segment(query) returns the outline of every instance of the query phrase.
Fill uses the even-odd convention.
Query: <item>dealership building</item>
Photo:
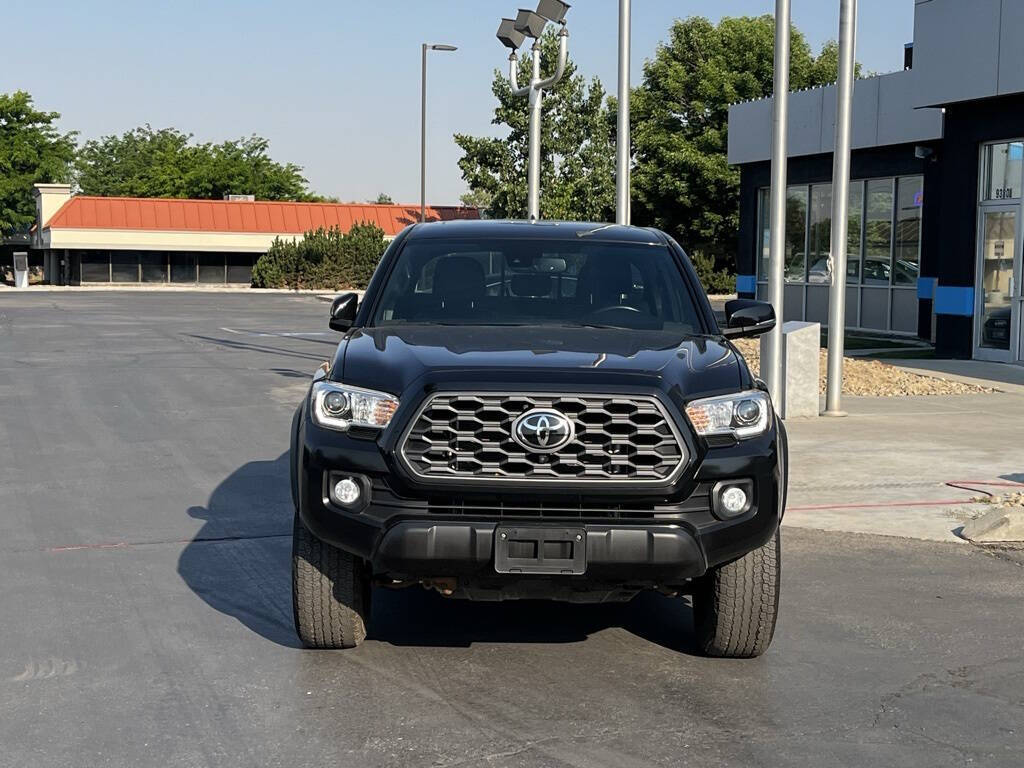
[[[250,198],[219,200],[96,197],[73,194],[67,184],[36,184],[35,191],[37,222],[31,233],[31,262],[42,270],[44,281],[54,284],[86,285],[111,283],[130,284],[168,283],[175,284],[249,284],[254,263],[276,239],[301,238],[307,231],[335,227],[346,233],[354,224],[367,223],[377,225],[389,240],[420,218],[419,206],[256,201]],[[431,207],[426,212],[428,221],[479,217],[478,209],[463,207]]]
[[[847,278],[847,325],[852,328],[918,336],[933,341],[940,356],[1024,363],[1022,260],[1024,252],[1024,52],[1024,1],[1012,0],[916,0],[913,43],[906,46],[904,71],[857,80],[854,94]],[[836,108],[835,85],[796,92],[790,96],[784,318],[827,322],[830,279],[831,186]],[[737,288],[741,296],[767,296],[772,98],[733,105],[729,117],[729,161],[741,170],[740,233]]]

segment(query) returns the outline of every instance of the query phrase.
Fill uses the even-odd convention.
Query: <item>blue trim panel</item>
[[[736,282],[737,293],[756,294],[757,282],[756,276],[752,275],[737,275]]]
[[[973,287],[953,286],[946,286],[940,285],[936,288],[934,300],[934,310],[936,314],[973,317],[975,308],[975,291]]]
[[[919,300],[930,300],[934,298],[935,277],[919,277],[917,281],[917,296]]]

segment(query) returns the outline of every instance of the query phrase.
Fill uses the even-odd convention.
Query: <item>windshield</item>
[[[487,325],[561,325],[680,331],[684,333],[702,333],[701,319],[674,259],[667,246],[521,239],[502,241],[426,241],[409,243],[401,252],[385,286],[373,319],[373,325],[410,324]]]

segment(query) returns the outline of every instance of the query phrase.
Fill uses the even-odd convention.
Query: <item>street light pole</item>
[[[627,225],[631,223],[631,176],[630,75],[631,37],[631,0],[619,0],[619,40],[617,146],[617,159],[616,224]]]
[[[423,43],[421,48],[422,52],[421,75],[421,140],[420,221],[425,223],[426,207],[426,123],[427,109],[426,105],[427,97],[427,56],[428,50],[443,51],[455,51],[458,47],[450,45]]]
[[[831,228],[832,282],[830,291],[827,368],[826,409],[825,414],[829,416],[844,416],[841,405],[844,348],[848,232],[848,200],[851,154],[852,110],[855,64],[857,0],[840,0],[839,60],[834,156],[832,221]]]
[[[541,139],[543,91],[557,84],[564,77],[568,56],[568,32],[564,25],[559,35],[559,56],[555,73],[547,79],[541,79],[541,48],[539,36],[535,40],[532,50],[532,64],[531,83],[520,87],[518,83],[518,60],[515,52],[510,53],[510,83],[514,94],[518,96],[528,96],[530,109],[529,134],[527,219],[535,221],[540,219],[540,191]]]
[[[782,324],[784,316],[784,270],[788,145],[788,109],[790,54],[790,23],[791,17],[790,0],[776,0],[775,21],[774,82],[772,130],[769,273],[769,296],[777,317],[776,325],[767,337],[761,375],[778,410],[781,406],[782,388]]]

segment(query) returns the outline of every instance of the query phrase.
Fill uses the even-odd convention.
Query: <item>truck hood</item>
[[[339,346],[331,377],[345,383],[400,395],[411,388],[436,383],[547,384],[579,384],[587,386],[640,384],[651,386],[688,398],[699,394],[731,391],[751,384],[749,372],[731,344],[718,337],[682,335],[674,332],[534,326],[493,327],[424,325],[357,329]]]

